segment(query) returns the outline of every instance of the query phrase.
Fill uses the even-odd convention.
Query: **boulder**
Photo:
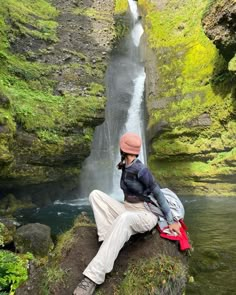
[[[127,290],[127,280],[128,282],[130,273],[136,281],[142,281],[142,275],[139,271],[143,267],[150,267],[146,273],[145,278],[149,281],[146,294],[152,294],[153,288],[155,288],[157,294],[182,294],[187,280],[187,256],[180,252],[176,243],[160,238],[159,233],[155,230],[147,233],[135,235],[128,241],[120,252],[113,269],[111,273],[107,275],[105,283],[97,288],[99,294],[114,295],[128,295],[132,294],[143,295],[142,291],[137,291],[137,286],[131,284]],[[35,269],[28,281],[17,290],[16,295],[43,294],[43,284],[48,286],[48,294],[59,295],[66,295],[71,294],[83,276],[83,271],[88,264],[96,254],[101,244],[97,240],[97,233],[96,226],[83,219],[76,223],[72,229],[59,238],[58,243],[52,254],[52,259],[48,265],[44,266],[44,270],[41,268]],[[48,275],[49,271],[57,274],[61,274],[60,279],[52,281]],[[156,277],[160,281],[157,285]],[[126,291],[123,290],[125,284]]]
[[[24,225],[17,229],[16,233],[14,237],[14,244],[17,252],[22,253],[30,252],[37,256],[41,256],[42,257],[46,256],[53,247],[53,242],[51,236],[51,228],[46,225],[38,223],[34,223],[30,224]]]

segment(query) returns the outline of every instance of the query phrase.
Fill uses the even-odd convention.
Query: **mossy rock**
[[[0,246],[4,246],[13,242],[13,238],[16,231],[16,222],[10,219],[0,217]]]
[[[52,251],[53,245],[54,247],[53,242],[51,236],[51,229],[47,226],[42,224],[36,223],[32,224],[27,224],[20,227],[17,230],[14,237],[14,243],[16,250],[20,253],[25,253],[30,252],[37,256],[42,257],[46,257],[51,249]]]
[[[16,198],[13,194],[7,194],[6,196],[1,199],[0,207],[0,211],[2,215],[6,215],[10,216],[16,211],[20,209],[26,208],[30,208],[35,207],[35,204],[32,203],[31,199],[23,200],[23,197],[21,200]]]

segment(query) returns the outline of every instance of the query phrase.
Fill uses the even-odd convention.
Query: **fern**
[[[28,254],[21,256],[19,256],[11,252],[3,250],[1,250],[0,253],[0,294],[7,294],[12,295],[14,294],[16,289],[28,278],[27,265],[28,267],[28,260],[32,258],[32,254]]]

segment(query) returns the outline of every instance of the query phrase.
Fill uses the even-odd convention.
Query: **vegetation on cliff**
[[[234,181],[236,170],[235,165],[236,161],[235,150],[236,110],[234,78],[227,69],[227,63],[204,33],[201,22],[202,16],[209,4],[207,0],[191,1],[185,1],[171,0],[167,2],[161,1],[157,4],[152,1],[140,0],[139,3],[145,16],[145,29],[148,39],[148,44],[155,53],[156,68],[152,69],[153,65],[147,64],[148,71],[152,70],[157,74],[153,78],[148,75],[147,96],[147,102],[149,117],[148,132],[152,142],[152,150],[149,163],[160,182],[177,190],[182,194],[213,195],[235,195],[236,186]]]
[[[89,3],[70,1],[63,3],[56,1],[49,2],[45,0],[30,1],[26,0],[21,1],[11,0],[3,2],[0,8],[0,60],[1,64],[0,73],[0,167],[1,189],[9,189],[16,187],[51,182],[78,175],[84,158],[88,156],[95,126],[101,123],[104,119],[105,95],[104,79],[107,61],[107,54],[111,49],[113,42],[117,36],[112,12],[114,8],[112,3],[104,7],[100,1]]]
[[[28,262],[34,257],[29,253],[22,255],[18,255],[12,252],[5,250],[0,249],[0,294],[5,295],[9,294],[10,295],[14,295],[15,291],[22,283],[28,279]],[[0,223],[0,247],[3,247],[6,237],[6,233],[7,229],[3,223]]]

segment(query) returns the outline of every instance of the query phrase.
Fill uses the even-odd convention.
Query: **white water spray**
[[[110,64],[107,71],[106,82],[107,95],[108,99],[105,114],[105,122],[96,128],[90,156],[87,159],[81,173],[79,198],[77,201],[79,206],[80,200],[88,198],[89,193],[94,189],[99,189],[119,200],[123,201],[123,193],[119,187],[121,171],[115,167],[120,160],[119,143],[120,136],[127,132],[134,132],[141,136],[143,143],[140,159],[146,163],[146,156],[144,126],[143,97],[145,78],[146,77],[143,65],[141,65],[139,48],[141,37],[143,33],[143,29],[140,20],[136,1],[129,0],[130,11],[132,18],[132,28],[130,34],[112,52]]]
[[[138,19],[139,17],[139,16],[137,4],[137,2],[133,0],[128,0],[129,6],[131,13],[131,15],[135,23]]]

